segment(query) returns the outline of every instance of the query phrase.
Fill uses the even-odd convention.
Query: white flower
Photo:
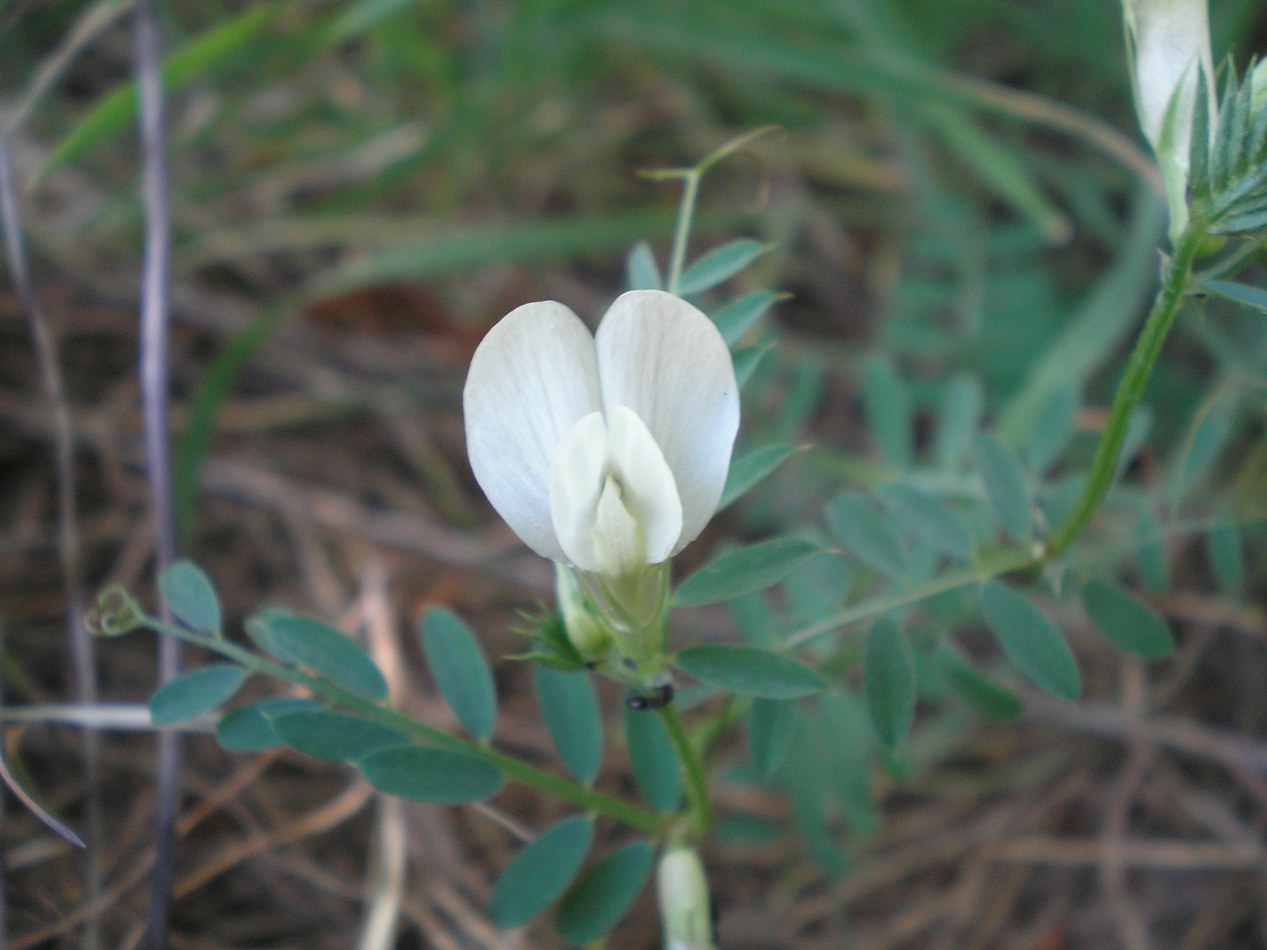
[[[727,345],[707,316],[680,298],[660,291],[633,291],[616,299],[594,336],[568,307],[553,301],[520,306],[491,329],[474,354],[463,396],[468,450],[474,475],[492,504],[512,529],[539,555],[606,577],[626,577],[669,559],[698,535],[715,511],[724,486],[739,419],[738,387]]]
[[[1204,73],[1212,134],[1217,112],[1208,22],[1208,0],[1123,0],[1137,112],[1142,128],[1158,159],[1170,206],[1172,237],[1181,232],[1187,223],[1187,185],[1193,116],[1200,75]]]

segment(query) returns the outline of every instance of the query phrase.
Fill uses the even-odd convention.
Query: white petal
[[[622,576],[668,558],[682,530],[682,510],[672,472],[644,423],[629,408],[617,407],[607,421],[597,412],[578,421],[561,438],[551,468],[550,501],[553,524],[559,543],[570,562],[579,568],[611,576]]]
[[[549,488],[551,462],[562,434],[584,416],[601,408],[593,337],[578,317],[568,308],[556,302],[540,302],[518,307],[493,327],[474,353],[464,392],[464,410],[468,451],[474,475],[494,508],[529,547],[546,558],[565,560],[550,515]]]
[[[683,526],[682,504],[671,469],[645,423],[629,407],[617,406],[609,414],[607,420],[610,463],[624,490],[626,503],[635,514],[642,529],[644,550],[644,564],[660,563],[669,557],[681,535]]]
[[[632,291],[618,298],[602,321],[596,336],[603,404],[610,419],[616,406],[627,406],[645,422],[673,474],[682,507],[683,529],[669,554],[675,553],[698,535],[716,509],[723,489],[739,421],[739,392],[730,355],[723,338],[706,315],[680,298],[660,291]]]
[[[601,412],[595,412],[579,420],[562,435],[553,458],[549,478],[549,502],[553,528],[566,560],[582,570],[597,571],[599,558],[595,550],[594,531],[598,504],[603,490],[608,468],[607,430]]]

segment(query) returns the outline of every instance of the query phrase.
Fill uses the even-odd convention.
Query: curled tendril
[[[97,636],[113,637],[122,635],[145,626],[145,615],[138,603],[124,588],[118,585],[111,585],[101,592],[94,607],[88,614],[85,621],[88,631]]]

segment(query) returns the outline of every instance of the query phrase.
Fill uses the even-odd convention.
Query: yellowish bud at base
[[[615,645],[612,629],[600,613],[574,571],[565,565],[556,563],[556,598],[568,640],[586,662],[593,663],[606,657]]]

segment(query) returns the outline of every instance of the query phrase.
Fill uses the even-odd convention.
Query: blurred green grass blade
[[[911,98],[945,98],[946,93],[896,57],[870,55],[855,46],[801,35],[786,39],[767,33],[761,35],[742,26],[727,26],[715,21],[706,23],[686,23],[678,16],[622,10],[595,18],[600,33],[620,43],[634,45],[694,61],[705,60],[744,70],[746,76],[766,76],[828,89],[861,92],[880,92]]]
[[[233,336],[216,357],[194,394],[187,412],[187,425],[177,444],[173,464],[174,493],[179,536],[187,542],[192,536],[194,515],[196,511],[199,474],[215,434],[217,418],[235,383],[248,362],[278,324],[278,315],[275,311],[262,316]]]
[[[162,70],[163,85],[168,93],[205,73],[210,68],[231,56],[244,51],[287,4],[269,3],[242,13],[211,28],[168,56]],[[129,82],[118,87],[104,97],[81,122],[62,139],[34,178],[36,183],[58,168],[80,158],[109,137],[133,126],[137,116],[137,96],[135,83]]]
[[[1090,290],[1057,339],[1053,341],[1019,393],[1015,394],[1003,413],[998,426],[999,435],[1013,447],[1024,444],[1055,393],[1072,385],[1080,386],[1107,361],[1141,319],[1141,308],[1157,280],[1157,247],[1166,219],[1166,207],[1153,193],[1141,188],[1134,204],[1131,227],[1114,262]]]
[[[1085,142],[1154,182],[1156,166],[1136,143],[1111,125],[1058,102],[979,79],[950,72],[874,44],[857,42],[848,35],[815,27],[784,36],[736,21],[735,17],[692,22],[679,15],[620,9],[596,15],[590,23],[602,39],[622,45],[631,45],[667,56],[721,64],[751,82],[754,77],[817,87],[824,90],[883,95],[910,102],[955,104],[1009,117],[1014,120],[1053,129]],[[718,9],[731,12],[731,5],[719,5]]]
[[[26,120],[32,111],[55,85],[82,51],[91,44],[120,17],[129,12],[136,0],[97,0],[88,5],[64,35],[59,45],[41,58],[39,65],[33,69],[20,97],[12,104],[6,104],[5,114],[0,124],[0,139],[8,139]],[[0,0],[0,10],[5,6],[4,0]]]
[[[321,43],[326,46],[335,45],[364,33],[388,19],[413,7],[423,6],[426,0],[360,0],[360,2],[345,3],[343,8],[321,31]]]
[[[449,229],[423,239],[378,249],[354,263],[326,271],[306,287],[304,297],[315,301],[364,286],[404,281],[412,282],[446,272],[474,269],[496,263],[531,263],[618,251],[647,236],[671,234],[674,218],[666,212],[640,210],[631,212],[562,219],[531,220],[501,224]],[[711,219],[715,228],[721,220],[702,216],[696,230],[707,230]]]
[[[980,181],[1002,201],[1031,223],[1051,244],[1063,243],[1071,235],[1071,225],[1065,216],[1052,205],[1034,180],[1031,174],[1012,152],[982,131],[963,110],[941,105],[922,110],[926,120],[939,136],[941,142],[976,174]]]

